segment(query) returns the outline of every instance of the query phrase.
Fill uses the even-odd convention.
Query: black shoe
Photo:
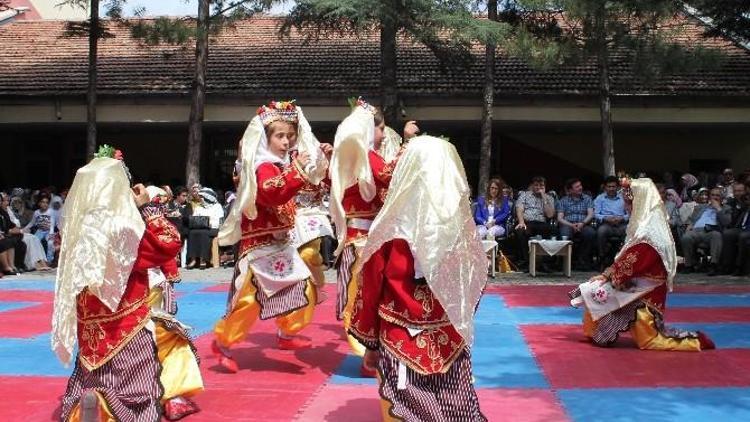
[[[709,269],[707,273],[707,276],[711,277],[716,276],[718,275],[718,271],[716,265],[710,265]]]
[[[18,275],[19,273],[13,270],[3,270],[2,273],[7,276],[9,276]]]

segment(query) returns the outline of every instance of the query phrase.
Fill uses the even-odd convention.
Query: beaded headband
[[[348,101],[349,104],[352,109],[359,107],[373,114],[375,114],[377,110],[370,104],[360,96],[355,99],[354,97],[349,98]]]
[[[291,100],[289,101],[272,101],[267,105],[260,106],[257,111],[257,115],[260,116],[262,123],[265,127],[276,121],[283,121],[298,124],[298,114],[296,109],[295,100]]]

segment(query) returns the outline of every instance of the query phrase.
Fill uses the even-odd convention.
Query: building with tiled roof
[[[203,173],[206,182],[226,186],[237,140],[258,104],[274,98],[296,98],[321,138],[330,140],[336,125],[347,113],[346,97],[360,95],[378,100],[380,78],[379,39],[375,36],[325,38],[306,44],[303,37],[295,32],[283,40],[276,33],[282,18],[261,17],[241,22],[212,40],[209,58]],[[612,55],[613,113],[618,168],[649,171],[700,171],[727,166],[750,167],[750,51],[727,40],[701,39],[702,23],[691,20],[684,34],[686,42],[699,42],[721,50],[725,56],[713,71],[669,76],[646,86],[637,82],[624,55]],[[0,125],[4,145],[27,162],[0,169],[0,185],[44,183],[65,184],[83,159],[85,132],[85,95],[87,79],[87,39],[63,37],[64,21],[17,21],[0,27]],[[536,70],[519,59],[498,54],[496,58],[495,157],[494,169],[515,184],[524,183],[533,173],[545,174],[558,181],[575,174],[596,178],[601,170],[597,74],[594,62],[550,70]],[[98,99],[99,141],[121,145],[128,153],[131,169],[142,178],[170,182],[182,179],[194,54],[193,47],[141,45],[130,37],[128,28],[110,28],[114,36],[100,41]],[[484,59],[483,46],[475,47],[475,62],[466,69],[442,71],[429,50],[402,39],[398,52],[398,81],[405,119],[417,119],[424,131],[448,135],[461,151],[471,180],[475,178],[478,159]]]

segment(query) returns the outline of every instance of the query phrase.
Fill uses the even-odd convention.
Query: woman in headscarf
[[[686,173],[682,175],[680,180],[682,185],[681,198],[684,201],[691,201],[694,199],[690,193],[691,189],[699,185],[699,181],[697,177],[689,173]]]
[[[26,254],[27,247],[23,239],[24,234],[22,230],[14,221],[10,216],[9,205],[9,196],[5,193],[0,191],[0,270],[5,275],[17,275],[24,264],[24,258]]]
[[[32,219],[34,212],[26,207],[26,203],[21,196],[13,196],[11,199],[10,206],[13,212],[18,219],[20,227],[26,227]]]
[[[470,191],[459,155],[450,142],[430,136],[419,136],[412,139],[396,167],[384,205],[372,225],[370,235],[361,255],[361,288],[357,295],[349,332],[368,348],[365,359],[367,365],[378,365],[383,420],[432,421],[485,421],[472,382],[470,349],[474,336],[473,325],[474,313],[486,283],[487,260],[477,237],[469,199]]]
[[[624,245],[616,257],[614,263],[601,274],[582,284],[570,294],[572,306],[584,306],[583,329],[585,336],[598,346],[610,345],[617,341],[620,332],[629,330],[639,349],[662,350],[697,351],[714,348],[714,344],[704,333],[683,331],[666,327],[664,321],[667,292],[672,290],[677,264],[675,245],[668,223],[666,211],[657,188],[650,179],[643,178],[631,181],[625,178],[622,183],[625,200],[633,207]]]
[[[308,152],[300,152],[294,159],[290,159],[290,148],[307,125],[294,102],[272,102],[267,106],[260,107],[242,137],[242,167],[240,171],[237,198],[219,234],[219,245],[230,246],[239,242],[239,251],[232,283],[229,292],[227,314],[214,327],[215,338],[212,349],[221,366],[233,373],[239,369],[228,348],[243,340],[257,318],[264,320],[275,318],[278,329],[277,340],[279,349],[292,350],[310,347],[310,342],[296,335],[311,322],[317,298],[310,271],[289,239],[289,233],[295,223],[295,197],[306,183],[311,181],[309,171],[312,160]]]
[[[349,329],[354,300],[359,285],[357,273],[353,269],[359,253],[366,240],[372,222],[380,210],[387,193],[391,177],[398,158],[397,153],[389,163],[378,153],[385,138],[386,127],[383,115],[378,109],[359,98],[351,114],[338,126],[334,141],[334,147],[329,174],[331,179],[330,212],[337,234],[338,246],[334,254],[337,258],[337,318],[343,321],[345,330]],[[352,337],[348,336],[350,346],[356,355],[363,356],[365,348]],[[404,130],[406,139],[412,138],[419,130],[414,122],[408,122]],[[375,369],[362,365],[359,370],[363,376],[375,376]]]
[[[192,204],[192,212],[189,218],[202,217],[208,220],[208,226],[203,228],[190,227],[188,233],[187,252],[188,268],[190,269],[198,267],[202,269],[206,268],[212,257],[212,241],[218,234],[219,228],[224,217],[224,209],[218,201],[217,195],[211,188],[200,188],[198,191],[198,200]]]
[[[103,148],[99,156],[77,172],[62,212],[62,242],[56,283],[52,327],[51,346],[62,362],[68,366],[77,348],[75,367],[62,400],[62,421],[90,420],[159,421],[162,416],[160,400],[164,391],[159,379],[162,370],[157,353],[149,304],[149,269],[162,266],[173,260],[180,247],[179,233],[163,216],[160,209],[150,204],[146,188],[138,184],[131,190],[125,167]]]
[[[21,233],[23,242],[26,246],[26,250],[23,259],[24,267],[28,270],[46,271],[51,269],[46,260],[46,254],[43,246],[40,240],[32,234],[25,232]],[[13,200],[10,201],[10,206],[6,203],[8,196],[4,193],[0,193],[2,197],[2,204],[0,208],[7,212],[8,217],[15,227],[23,227],[12,206]],[[22,203],[23,201],[19,198],[13,198],[18,200]]]
[[[160,379],[164,392],[161,399],[165,418],[169,420],[177,420],[199,411],[198,406],[189,398],[203,391],[203,381],[198,365],[199,360],[196,349],[188,333],[189,329],[175,317],[178,310],[174,285],[181,281],[176,257],[160,266],[148,269],[148,275],[150,291],[148,302],[151,308],[151,318],[154,324],[154,334],[159,358],[162,368]],[[172,200],[169,191],[155,186],[148,186],[146,190],[149,196],[151,206],[158,208],[163,215],[168,215],[168,203]]]

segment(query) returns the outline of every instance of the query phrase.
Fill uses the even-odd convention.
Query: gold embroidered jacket
[[[450,322],[442,306],[423,279],[414,280],[414,261],[407,242],[401,239],[395,239],[384,244],[379,251],[372,256],[362,269],[362,284],[356,298],[350,331],[362,344],[371,349],[385,348],[412,369],[421,374],[445,373],[465,347],[465,342]]]

